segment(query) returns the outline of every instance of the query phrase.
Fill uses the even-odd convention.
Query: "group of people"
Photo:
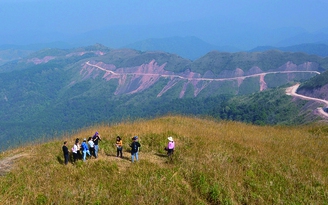
[[[99,145],[99,141],[101,141],[101,137],[97,131],[93,136],[94,137],[89,137],[87,141],[85,138],[81,144],[80,143],[80,139],[76,138],[75,142],[72,148],[71,147],[71,152],[73,157],[73,161],[74,163],[81,158],[84,162],[86,159],[87,155],[91,158],[93,155],[96,159],[98,157]],[[67,141],[65,141],[63,146],[62,148],[64,156],[64,161],[65,165],[67,165],[70,157],[69,150],[67,146]]]
[[[89,139],[88,140],[84,139],[81,145],[80,144],[79,138],[76,139],[74,144],[72,148],[73,160],[74,164],[78,159],[86,160],[87,155],[91,158],[93,155],[96,159],[98,156],[99,146],[98,144],[100,140],[101,142],[101,138],[98,132],[97,132],[92,136],[94,137],[89,137]],[[132,163],[139,160],[139,155],[138,155],[141,144],[139,143],[138,136],[134,136],[132,139],[132,143],[129,145],[131,149],[131,161]],[[116,157],[124,158],[123,157],[123,141],[121,137],[117,136],[115,145],[116,147],[117,153]],[[165,148],[166,152],[167,150],[167,155],[171,158],[172,155],[174,151],[175,145],[173,138],[171,136],[167,138],[169,140],[168,144]],[[64,155],[65,165],[67,165],[69,160],[69,151],[67,147],[67,141],[65,141],[63,146],[62,148]]]

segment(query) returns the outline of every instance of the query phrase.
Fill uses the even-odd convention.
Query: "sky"
[[[285,27],[298,27],[310,32],[316,32],[328,27],[328,0],[203,0],[205,1],[196,0],[92,0],[0,0],[0,44],[9,43],[14,43],[14,37],[21,38],[24,33],[28,42],[28,36],[32,36],[38,32],[68,35],[72,35],[115,26],[136,26],[165,25],[177,23],[199,22],[204,21],[209,22],[213,21],[219,24],[229,24],[229,27],[240,26],[238,27],[247,26],[261,27],[269,29],[277,29]]]

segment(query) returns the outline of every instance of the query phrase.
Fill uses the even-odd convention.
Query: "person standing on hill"
[[[121,136],[117,136],[116,141],[117,153],[117,157],[121,156],[120,157],[122,158],[123,157],[122,153],[123,147],[123,143],[121,138],[119,137]]]
[[[135,158],[137,162],[138,160],[138,155],[139,149],[141,146],[139,142],[138,141],[138,136],[136,136],[132,138],[133,141],[130,146],[131,148],[131,159],[132,163],[134,162],[134,158]]]
[[[75,142],[72,149],[73,157],[73,161],[75,164],[76,160],[78,160],[79,156],[78,155],[78,146],[79,148],[78,143],[79,142],[78,137],[75,141]]]
[[[174,153],[175,144],[173,138],[174,137],[169,136],[171,137],[168,137],[169,142],[168,143],[167,147],[166,148],[168,157],[171,158],[173,153]]]
[[[94,149],[94,143],[91,136],[90,138],[89,136],[88,141],[88,143],[91,156],[95,156],[95,155],[94,152],[95,154]]]
[[[67,165],[69,160],[69,151],[67,147],[67,141],[65,141],[62,147],[64,157],[64,161],[65,165]]]
[[[87,142],[86,144],[86,139],[84,139],[82,145],[81,144],[82,148],[83,156],[83,161],[87,160],[86,159],[86,154],[87,154],[91,157],[90,151],[89,150]]]
[[[79,138],[76,138],[75,143],[75,144],[77,147],[77,152],[76,150],[77,154],[77,159],[82,159],[81,147],[80,144]]]
[[[101,138],[98,132],[95,132],[95,133],[92,139],[94,143],[95,154],[95,158],[99,157],[98,156],[99,146],[98,144],[100,140],[101,142]]]

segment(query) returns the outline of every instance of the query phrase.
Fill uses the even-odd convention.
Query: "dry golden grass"
[[[16,160],[10,172],[0,178],[0,204],[7,204],[328,204],[328,198],[328,138],[328,130],[325,125],[286,127],[254,126],[236,122],[214,121],[209,119],[175,116],[170,116],[149,120],[141,120],[133,122],[126,122],[109,126],[102,125],[82,130],[70,136],[65,136],[61,139],[42,144],[28,146],[5,152],[0,157],[0,161],[16,155],[22,155],[20,159]],[[70,164],[66,166],[62,164],[63,158],[61,148],[63,140],[68,140],[70,149],[73,144],[75,138],[89,138],[95,131],[99,131],[103,139],[100,143],[100,155],[98,159],[90,159],[85,162],[79,161],[74,165]],[[140,158],[139,162],[131,164],[128,145],[135,134],[139,136],[141,145]],[[169,135],[174,137],[176,144],[176,151],[172,162],[166,158],[164,149]],[[117,134],[123,138],[124,150],[124,159],[116,158],[116,151],[114,145]]]

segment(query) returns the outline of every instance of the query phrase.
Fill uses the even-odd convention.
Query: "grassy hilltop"
[[[254,126],[236,122],[218,121],[188,117],[174,116],[169,116],[150,120],[142,120],[134,122],[125,122],[111,126],[101,125],[76,132],[76,133],[48,143],[27,146],[7,151],[0,155],[0,161],[10,163],[9,159],[14,160],[10,171],[0,177],[0,204],[328,204],[328,130],[326,126],[320,125],[289,127]],[[100,144],[100,157],[96,159],[89,159],[84,163],[80,161],[74,165],[63,165],[62,142],[67,139],[69,150],[72,146],[75,138],[83,139],[92,135],[97,129],[104,140]],[[130,162],[128,144],[133,135],[138,135],[142,146],[139,156],[140,161],[134,164]],[[176,151],[172,163],[165,156],[164,147],[167,143],[167,136],[172,136],[176,142]],[[123,159],[116,158],[115,139],[118,134],[122,137],[125,150]]]

